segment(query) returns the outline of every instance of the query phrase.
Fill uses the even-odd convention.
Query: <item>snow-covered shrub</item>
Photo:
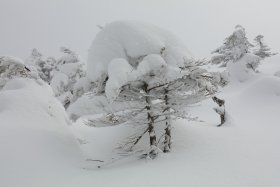
[[[51,57],[49,57],[45,59],[43,55],[35,48],[34,48],[30,56],[25,62],[31,69],[37,71],[38,74],[41,79],[48,83],[50,83],[53,75],[52,74],[52,73],[56,67],[57,62],[56,62],[55,58]]]
[[[227,65],[227,69],[229,73],[230,80],[233,81],[238,80],[236,81],[243,82],[255,76],[257,71],[257,67],[259,66],[261,58],[251,53],[247,53],[241,58],[235,62],[229,62]]]
[[[24,64],[24,62],[20,59],[15,57],[7,56],[0,56],[0,89],[5,85],[8,80],[18,77],[23,77],[36,78],[36,76],[34,77],[32,73]]]
[[[84,79],[85,75],[85,68],[84,64],[80,61],[78,57],[74,52],[69,49],[65,47],[61,47],[60,51],[64,54],[56,60],[54,57],[44,57],[37,49],[33,49],[30,57],[25,62],[31,70],[37,72],[40,78],[46,82],[51,85],[56,96],[66,108],[69,104],[74,101],[84,93],[90,88],[90,82]],[[84,81],[80,81],[81,78]]]
[[[81,82],[85,84],[86,81],[82,81],[78,82],[78,80],[84,77],[85,77],[85,68],[83,63],[81,63],[78,57],[74,52],[67,48],[63,47],[62,46],[61,51],[64,55],[57,60],[57,64],[55,68],[52,72],[52,78],[50,84],[54,91],[55,95],[62,103],[67,108],[69,104],[74,101],[85,91],[80,89],[83,87]],[[80,85],[76,85],[77,82]]]

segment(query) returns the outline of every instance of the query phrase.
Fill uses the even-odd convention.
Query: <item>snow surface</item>
[[[167,154],[161,154],[156,160],[138,160],[134,155],[121,160],[113,149],[123,137],[130,134],[132,129],[124,125],[104,128],[93,127],[84,125],[84,121],[80,120],[69,126],[66,114],[60,103],[55,99],[49,86],[43,83],[27,79],[15,79],[7,83],[0,93],[0,186],[11,187],[45,187],[110,186],[128,187],[157,186],[165,187],[172,186],[225,187],[280,187],[280,152],[278,147],[280,127],[279,122],[280,94],[280,78],[273,75],[279,69],[279,56],[266,60],[260,67],[260,73],[244,82],[235,82],[230,84],[222,90],[218,96],[225,100],[225,106],[230,120],[222,127],[216,127],[219,123],[219,116],[211,109],[217,105],[210,100],[206,100],[202,104],[192,108],[192,113],[199,116],[203,122],[190,122],[182,120],[176,122],[172,133],[173,137],[172,151]]]

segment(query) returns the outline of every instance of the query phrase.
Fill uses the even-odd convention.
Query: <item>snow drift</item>
[[[56,177],[56,172],[62,172],[61,168],[74,167],[81,157],[81,152],[75,139],[69,131],[67,116],[63,107],[54,97],[51,88],[46,84],[40,81],[35,82],[35,80],[18,78],[8,82],[0,93],[0,143],[0,166],[0,186],[44,186],[43,181],[48,181],[52,184],[52,178]],[[45,186],[54,186],[48,184]]]

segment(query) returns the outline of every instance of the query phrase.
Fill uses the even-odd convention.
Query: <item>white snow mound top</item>
[[[87,74],[92,81],[98,80],[102,76],[107,75],[108,64],[114,59],[121,58],[127,60],[132,66],[136,67],[141,60],[146,56],[150,54],[161,54],[168,65],[180,65],[192,58],[192,56],[188,49],[172,34],[169,32],[152,25],[130,21],[117,21],[107,25],[98,33],[89,50],[88,59],[88,66]]]

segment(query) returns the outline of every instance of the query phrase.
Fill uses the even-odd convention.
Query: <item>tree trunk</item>
[[[151,107],[152,104],[151,99],[149,95],[148,84],[145,84],[144,86],[144,90],[146,94],[146,99],[145,97],[146,103],[147,115],[148,125],[148,129],[150,140],[150,145],[151,149],[149,153],[149,155],[151,158],[155,158],[156,157],[158,153],[157,150],[157,146],[156,135],[154,127],[154,119]]]
[[[225,122],[225,113],[221,114],[220,113],[221,122],[218,126],[218,127],[222,126]]]
[[[165,117],[165,125],[166,123],[165,132],[164,148],[163,152],[165,153],[170,151],[171,147],[171,125],[170,114],[168,114]],[[168,89],[165,89],[165,103],[166,107],[165,109],[167,113],[169,112],[169,104]]]
[[[221,123],[218,125],[217,126],[219,127],[223,125],[226,121],[225,114],[226,113],[225,108],[225,101],[216,97],[215,95],[213,98],[212,96],[213,101],[218,104],[219,108],[215,109],[216,112],[220,115]]]

